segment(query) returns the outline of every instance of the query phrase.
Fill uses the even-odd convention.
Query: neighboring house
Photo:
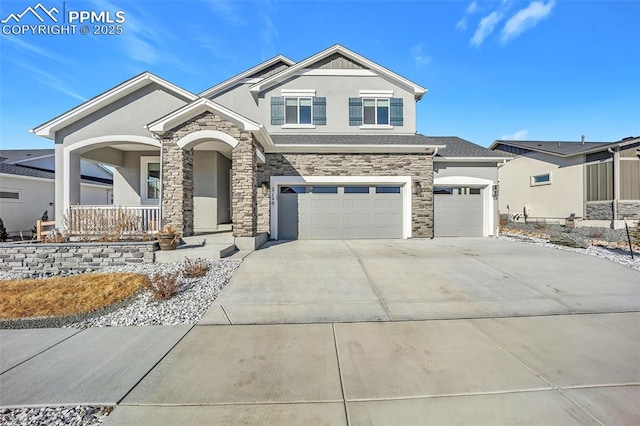
[[[631,137],[615,142],[507,141],[498,139],[490,147],[493,151],[510,153],[514,158],[499,169],[500,189],[500,212],[523,217],[526,212],[528,217],[562,221],[572,214],[584,220],[605,220],[640,219],[640,137]]]
[[[256,248],[269,237],[276,239],[343,238],[432,238],[434,230],[433,179],[434,152],[446,149],[447,138],[430,138],[416,134],[416,105],[427,89],[337,44],[298,63],[279,55],[196,95],[150,73],[145,72],[35,128],[32,133],[55,140],[57,167],[65,172],[56,175],[56,205],[61,212],[82,201],[77,171],[83,157],[114,167],[114,206],[136,206],[143,217],[157,211],[163,224],[175,224],[185,235],[216,230],[219,224],[232,222],[237,246]],[[495,179],[480,172],[479,180],[449,182],[444,179],[443,185],[482,188],[483,201]],[[497,163],[484,150],[477,162],[484,166]],[[457,173],[475,177],[476,173],[462,167]],[[456,168],[459,162],[440,166],[441,170]],[[476,235],[491,235],[487,225]],[[154,225],[156,220],[142,221]]]
[[[22,236],[29,238],[37,220],[47,211],[50,220],[54,220],[56,216],[56,210],[54,200],[55,164],[54,149],[34,149],[32,150],[0,150],[0,217],[3,221],[7,230],[11,236]],[[80,179],[80,202],[84,204],[101,205],[106,205],[110,204],[112,193],[112,175],[110,171],[95,161],[83,159],[81,163]]]

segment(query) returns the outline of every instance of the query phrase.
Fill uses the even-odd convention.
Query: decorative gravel
[[[635,259],[632,259],[629,251],[618,248],[610,248],[592,245],[585,249],[574,248],[552,244],[546,239],[518,234],[501,233],[497,238],[503,240],[524,243],[567,251],[575,252],[598,257],[630,267],[635,269],[640,270],[640,253],[634,252]]]
[[[77,406],[75,407],[60,407],[24,408],[0,409],[0,424],[10,426],[28,426],[33,425],[64,426],[88,426],[101,424],[113,408],[109,407]]]
[[[241,260],[205,260],[209,267],[205,276],[197,278],[186,278],[182,275],[184,262],[137,264],[118,267],[105,268],[99,272],[132,272],[145,274],[151,278],[155,274],[166,274],[174,272],[180,272],[179,280],[180,292],[167,300],[156,300],[149,291],[144,291],[127,301],[105,309],[96,315],[83,315],[78,318],[72,318],[62,322],[58,319],[46,319],[31,321],[17,321],[5,328],[42,327],[73,327],[78,328],[120,326],[136,326],[196,324],[205,313],[211,304],[231,278],[234,272],[239,267]],[[7,273],[0,273],[0,279],[24,278],[24,275],[19,275]]]

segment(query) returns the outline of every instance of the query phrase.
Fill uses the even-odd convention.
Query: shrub
[[[598,230],[594,230],[591,236],[592,238],[596,238],[597,239],[602,237],[603,235],[602,231]]]
[[[177,294],[180,288],[178,282],[178,271],[173,273],[162,274],[156,273],[148,280],[146,287],[156,299],[164,300],[168,299]]]
[[[84,242],[93,241],[107,242],[133,240],[150,240],[153,236],[145,232],[141,227],[142,223],[140,218],[132,211],[122,208],[109,210],[73,209],[70,214],[63,214],[63,221],[66,234],[70,237],[74,237]]]
[[[4,242],[7,241],[8,237],[8,234],[5,226],[2,219],[0,217],[0,242]]]
[[[188,278],[192,278],[201,277],[205,275],[209,270],[209,266],[204,259],[200,258],[193,260],[186,257],[185,258],[183,269],[183,275]]]
[[[40,219],[43,222],[48,222],[49,220],[48,214],[48,210],[44,210],[43,214]],[[34,237],[37,233],[37,226],[34,226],[32,229],[32,234]]]

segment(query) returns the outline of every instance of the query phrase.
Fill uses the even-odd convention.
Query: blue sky
[[[280,53],[297,62],[338,42],[430,90],[418,104],[418,132],[427,135],[456,135],[485,146],[500,138],[548,140],[579,140],[583,133],[588,141],[613,141],[640,132],[640,1],[515,1],[253,1],[213,0],[183,1],[88,1],[66,0],[65,10],[125,12],[122,35],[0,35],[0,147],[4,149],[33,148],[53,148],[53,141],[29,135],[28,130],[143,71],[148,70],[184,88],[197,93]],[[37,4],[38,0],[1,0],[0,20]],[[62,0],[40,0],[46,8],[62,7]],[[39,23],[26,15],[22,22]]]

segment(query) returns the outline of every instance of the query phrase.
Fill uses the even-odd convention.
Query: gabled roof
[[[460,159],[462,158],[471,160],[474,159],[491,159],[500,161],[506,159],[510,159],[512,156],[507,153],[500,151],[494,151],[458,137],[448,136],[444,137],[429,137],[429,139],[436,141],[440,144],[446,145],[446,147],[439,150],[433,161],[437,161],[440,159]]]
[[[250,90],[255,96],[266,89],[281,82],[313,64],[337,53],[356,62],[361,64],[382,76],[393,81],[397,84],[405,87],[414,92],[415,99],[418,100],[426,93],[426,89],[407,79],[360,55],[338,44],[329,48],[299,62],[285,70],[261,81],[251,86]]]
[[[150,84],[154,83],[164,88],[168,91],[189,101],[196,99],[196,95],[169,82],[149,72],[144,72],[101,94],[58,116],[38,126],[30,131],[36,135],[48,138],[53,139],[56,131],[69,125],[140,89]]]
[[[607,142],[584,142],[558,141],[532,141],[510,140],[496,140],[488,149],[495,150],[500,145],[505,145],[562,157],[566,157],[583,154],[592,151],[606,148],[610,145],[614,145],[617,143]]]
[[[248,78],[260,72],[281,62],[289,66],[295,65],[295,62],[282,55],[278,55],[247,70],[204,91],[197,96],[201,97],[205,97],[209,98],[234,86],[242,82],[246,78]]]
[[[259,131],[261,126],[257,123],[215,102],[205,98],[198,98],[192,102],[145,126],[150,131],[157,134],[161,134],[182,123],[205,112],[210,112],[220,116],[232,122],[247,131]]]
[[[17,163],[36,159],[46,157],[52,156],[56,153],[54,149],[30,149],[26,150],[0,150],[0,162],[9,163]]]

